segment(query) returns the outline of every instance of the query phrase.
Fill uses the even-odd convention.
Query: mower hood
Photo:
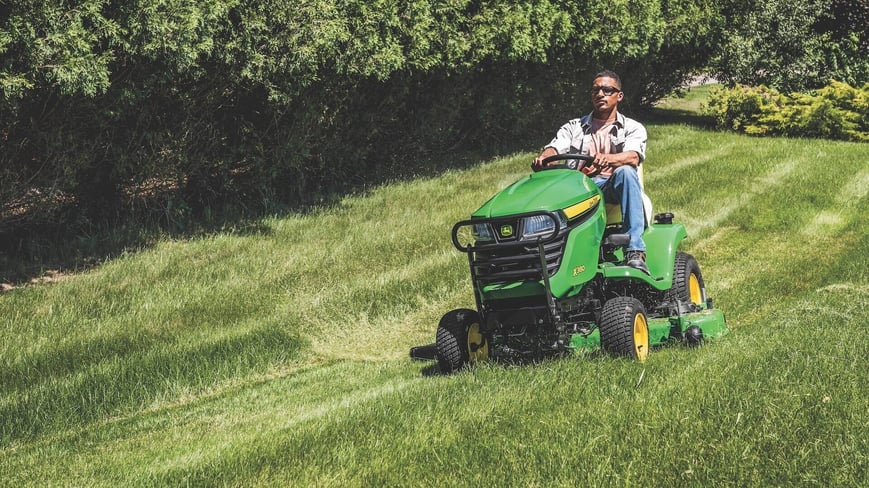
[[[501,217],[535,211],[558,211],[599,194],[597,186],[587,177],[579,171],[567,169],[555,169],[542,171],[534,173],[515,182],[495,195],[472,215],[473,218],[484,218]]]

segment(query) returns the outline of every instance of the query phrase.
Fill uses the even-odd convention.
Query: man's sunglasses
[[[598,91],[601,91],[607,96],[620,92],[621,90],[614,87],[608,86],[593,86],[591,90],[592,95],[596,95]]]

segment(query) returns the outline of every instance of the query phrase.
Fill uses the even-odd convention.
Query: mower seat
[[[652,222],[653,209],[651,200],[645,192],[644,189],[644,176],[643,165],[641,162],[637,168],[640,185],[643,190],[642,197],[645,221],[645,227],[648,228]],[[622,213],[620,204],[605,203],[606,219],[606,224],[609,225],[622,223]]]

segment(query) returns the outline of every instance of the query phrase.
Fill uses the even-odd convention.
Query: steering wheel
[[[536,170],[539,171],[559,169],[581,170],[589,163],[595,161],[593,156],[574,154],[561,154],[547,157],[543,159],[542,163],[546,165]],[[593,177],[600,173],[602,168],[595,169],[597,170],[587,174],[588,176]],[[562,161],[567,160],[568,162],[564,164],[548,165],[548,163],[556,161]]]

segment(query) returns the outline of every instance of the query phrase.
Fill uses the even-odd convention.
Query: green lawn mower
[[[672,213],[658,213],[644,232],[648,272],[625,265],[623,248],[629,243],[629,235],[621,233],[620,210],[604,203],[602,191],[578,167],[592,159],[584,155],[559,155],[548,158],[543,162],[567,161],[551,165],[520,180],[495,195],[468,219],[454,224],[451,239],[457,249],[467,254],[477,310],[459,309],[446,313],[438,325],[435,344],[411,348],[411,358],[437,360],[441,372],[450,373],[479,360],[531,361],[583,350],[602,349],[608,353],[644,361],[653,347],[673,342],[695,345],[728,332],[723,312],[713,308],[713,300],[707,297],[699,264],[692,256],[677,249],[687,234],[684,225],[674,222]],[[651,214],[651,204],[645,196],[647,216]]]

